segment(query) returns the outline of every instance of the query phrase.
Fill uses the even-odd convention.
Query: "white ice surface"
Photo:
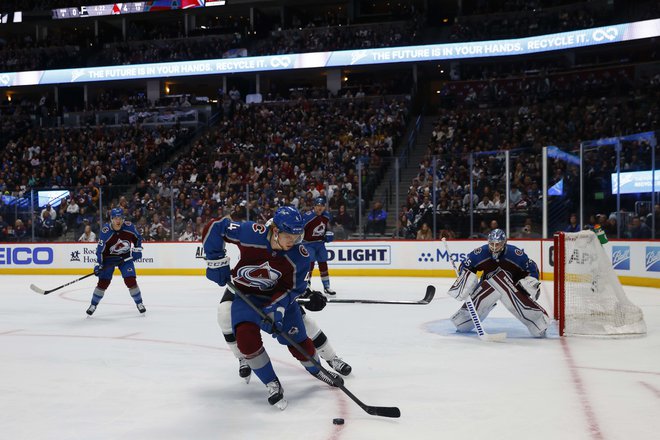
[[[437,286],[436,299],[429,305],[382,305],[330,304],[324,311],[312,314],[328,336],[338,353],[354,367],[347,380],[345,386],[367,405],[400,407],[401,419],[370,416],[339,390],[329,388],[308,374],[285,348],[268,337],[265,343],[290,405],[284,412],[267,405],[265,388],[254,375],[248,386],[237,375],[238,364],[225,345],[216,322],[216,306],[223,291],[202,277],[138,277],[148,312],[140,317],[120,277],[116,275],[94,317],[84,315],[95,283],[91,278],[44,297],[29,290],[30,282],[48,290],[77,276],[0,276],[0,439],[128,439],[382,440],[455,439],[660,439],[660,292],[656,289],[626,287],[629,298],[643,309],[648,327],[647,337],[631,339],[558,338],[554,326],[548,339],[534,339],[500,304],[483,324],[487,332],[509,332],[505,343],[484,343],[473,334],[457,335],[448,319],[460,304],[445,295],[451,280],[412,278],[331,278],[339,298],[422,299],[427,283]],[[546,283],[543,304],[549,306],[551,283]],[[343,427],[331,424],[336,416],[346,419]]]

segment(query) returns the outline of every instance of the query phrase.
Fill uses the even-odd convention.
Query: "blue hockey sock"
[[[137,287],[129,288],[129,292],[136,304],[138,304],[142,303],[142,299],[141,294],[139,287],[135,286]]]
[[[246,360],[247,364],[262,382],[262,383],[267,384],[276,379],[277,377],[274,371],[272,364],[268,355],[266,351],[262,347],[261,352],[255,357]]]
[[[95,288],[94,292],[92,297],[91,304],[95,306],[99,304],[104,295],[104,290],[98,289],[100,288]]]

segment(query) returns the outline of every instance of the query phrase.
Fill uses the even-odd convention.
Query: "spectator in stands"
[[[567,226],[564,230],[564,232],[578,232],[582,229],[578,223],[578,221],[577,214],[573,213],[570,216],[569,220],[569,224]]]
[[[511,190],[509,200],[511,210],[512,209],[514,209],[522,199],[522,194],[518,186],[519,185],[514,185]]]
[[[492,205],[493,203],[493,209],[499,210],[500,211],[506,209],[505,202],[501,200],[501,196],[499,192],[495,191],[493,194]]]
[[[415,238],[415,237],[411,230],[409,222],[407,218],[404,213],[399,220],[398,226],[393,233],[392,237],[402,239],[411,239]]]
[[[475,193],[473,191],[472,197],[470,197],[470,185],[466,183],[465,188],[465,194],[463,198],[463,202],[462,202],[464,210],[469,211],[471,207],[475,207],[479,202],[479,196]],[[472,205],[470,205],[470,199],[472,199]]]
[[[186,241],[195,241],[199,238],[195,236],[194,227],[194,226],[192,222],[187,222],[185,230],[177,240],[181,242]]]
[[[27,229],[24,223],[21,219],[16,219],[13,230],[13,236],[17,241],[21,241],[22,240],[26,237],[27,233]]]
[[[483,196],[483,198],[481,202],[477,205],[476,209],[482,211],[489,210],[493,210],[494,208],[493,202],[491,201],[490,200],[488,196]]]
[[[433,235],[432,231],[429,226],[426,222],[424,222],[421,227],[418,231],[416,237],[417,240],[431,240],[433,239]]]
[[[39,226],[39,235],[44,238],[50,238],[54,237],[56,232],[55,227],[56,226],[55,221],[51,216],[50,211],[45,209],[42,212],[41,222]],[[47,206],[50,207],[50,205]]]
[[[48,213],[51,220],[55,220],[57,216],[55,209],[51,207],[53,206],[49,203],[42,209],[40,216],[42,223],[46,217],[45,214]]]
[[[333,231],[336,239],[346,239],[355,229],[355,222],[352,216],[347,212],[345,204],[341,204],[338,211],[337,215],[332,218],[334,227]]]
[[[70,197],[69,196],[65,214],[66,222],[68,228],[73,228],[76,224],[78,217],[80,213],[80,208],[76,201],[75,197]]]
[[[639,217],[634,216],[628,226],[628,230],[625,236],[632,239],[647,239],[651,238],[652,231]]]
[[[91,226],[87,223],[85,226],[83,234],[79,237],[78,241],[80,242],[84,242],[93,243],[97,242],[97,236],[92,230]]]
[[[367,221],[366,230],[366,234],[372,233],[381,234],[381,235],[385,233],[387,214],[387,212],[383,209],[381,201],[375,201],[373,207],[373,209],[369,212]]]

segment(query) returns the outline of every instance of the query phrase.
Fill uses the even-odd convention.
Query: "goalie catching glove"
[[[530,297],[536,301],[540,295],[540,281],[532,276],[528,276],[518,281],[518,284],[521,289],[527,293]]]
[[[227,282],[231,280],[231,273],[229,264],[230,260],[229,257],[224,257],[214,260],[207,260],[207,264],[206,275],[207,279],[217,283],[221,286],[225,286]]]
[[[450,288],[447,294],[459,301],[463,301],[469,297],[480,284],[479,279],[476,274],[468,270],[464,270],[459,276]]]

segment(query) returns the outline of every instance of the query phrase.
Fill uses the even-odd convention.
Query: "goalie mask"
[[[491,253],[496,260],[504,250],[506,246],[507,239],[506,235],[504,231],[500,229],[494,229],[489,233],[488,238],[488,246]]]

